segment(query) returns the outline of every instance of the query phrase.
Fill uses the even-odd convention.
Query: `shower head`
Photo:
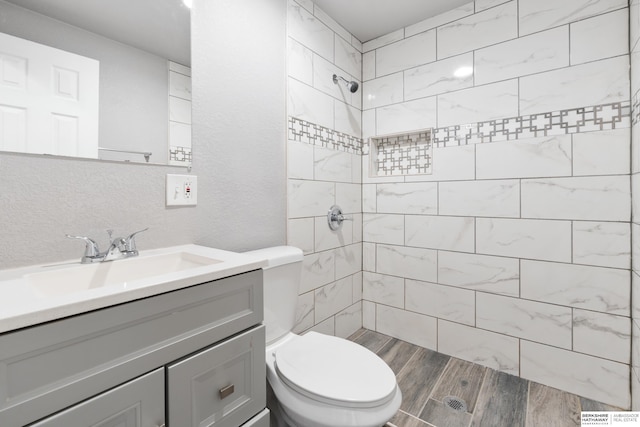
[[[341,80],[346,84],[346,86],[351,93],[355,93],[358,89],[359,88],[359,84],[357,82],[353,81],[349,81],[340,76],[337,76],[335,73],[333,76],[333,82],[338,85],[338,81]]]

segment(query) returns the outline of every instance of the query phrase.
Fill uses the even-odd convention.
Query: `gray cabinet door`
[[[242,425],[266,407],[266,391],[265,338],[264,325],[243,333],[169,366],[167,370],[167,403],[169,427],[236,427]]]
[[[160,368],[152,372],[122,385],[34,424],[32,427],[157,427],[164,425],[164,369]]]

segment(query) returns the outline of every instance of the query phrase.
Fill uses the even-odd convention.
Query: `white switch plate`
[[[182,175],[166,174],[166,206],[193,206],[197,205],[197,176],[191,175]]]

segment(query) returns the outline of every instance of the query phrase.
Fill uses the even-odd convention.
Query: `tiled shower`
[[[362,44],[309,0],[288,0],[288,242],[305,251],[303,283],[298,304],[297,331],[315,330],[346,337],[362,326],[434,350],[619,407],[640,409],[640,393],[629,392],[639,383],[636,317],[640,306],[632,297],[638,262],[632,256],[637,226],[631,214],[640,163],[637,153],[637,97],[640,66],[634,68],[640,24],[640,1],[610,0],[479,0]],[[431,140],[419,150],[401,150],[392,144],[370,159],[369,137],[412,133],[431,128]],[[336,203],[351,217],[339,232],[329,231],[325,213]],[[401,167],[430,155],[431,173],[405,173]],[[362,84],[355,94],[332,82],[334,72]]]

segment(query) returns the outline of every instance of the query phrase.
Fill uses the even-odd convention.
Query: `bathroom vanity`
[[[152,277],[151,273],[123,282],[123,278],[140,267],[115,267],[120,261],[105,264],[101,269],[117,268],[127,270],[116,280],[104,280],[111,272],[92,271],[93,283],[101,285],[84,289],[59,287],[56,276],[69,265],[49,266],[52,286],[45,292],[39,286],[47,281],[31,280],[43,267],[0,272],[0,426],[7,427],[31,425],[41,427],[98,426],[151,426],[186,427],[190,426],[269,427],[269,413],[266,408],[265,339],[263,321],[262,266],[264,261],[228,252],[190,245],[171,249],[172,257],[155,250],[139,257],[148,269],[151,257],[160,255],[166,267],[170,258],[182,259],[180,266]],[[74,265],[60,277],[82,277],[88,267]],[[7,286],[25,286],[11,297]],[[32,299],[30,306],[25,295],[16,295],[27,292]]]

